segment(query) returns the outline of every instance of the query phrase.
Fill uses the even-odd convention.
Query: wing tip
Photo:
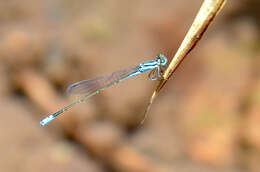
[[[78,82],[72,84],[66,89],[66,93],[69,94],[73,94],[73,88],[75,88],[78,84]]]

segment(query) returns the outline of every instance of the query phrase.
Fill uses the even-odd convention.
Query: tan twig
[[[166,70],[163,75],[163,79],[162,79],[153,93],[151,97],[148,105],[146,109],[145,114],[146,115],[149,110],[151,105],[158,94],[178,67],[184,59],[189,53],[196,45],[201,38],[204,33],[217,14],[225,4],[226,0],[204,0],[204,1],[193,23],[185,37],[182,43],[174,57]]]

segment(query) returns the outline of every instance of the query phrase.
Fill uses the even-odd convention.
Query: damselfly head
[[[167,59],[163,54],[159,54],[158,56],[157,54],[157,59],[161,60],[160,61],[160,65],[162,66],[165,66],[167,63]]]

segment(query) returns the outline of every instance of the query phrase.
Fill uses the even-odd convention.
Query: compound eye
[[[163,66],[165,66],[167,62],[167,61],[166,57],[162,54],[160,54],[156,57],[160,60],[160,64]]]
[[[161,62],[163,59],[163,55],[162,54],[158,54],[160,55],[157,55],[157,59],[160,59]]]
[[[165,63],[165,59],[164,58],[160,58],[161,63],[164,64]]]

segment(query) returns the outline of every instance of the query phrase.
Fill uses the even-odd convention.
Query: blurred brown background
[[[65,94],[66,87],[77,81],[87,79],[130,67],[154,58],[159,53],[174,54],[183,39],[203,1],[157,0],[114,0],[110,1],[80,0],[76,1],[68,0],[0,0],[0,129],[0,172],[7,172],[122,172],[213,172],[260,171],[260,38],[259,34],[260,20],[260,2],[256,0],[229,0],[207,31],[202,39],[170,80],[153,105],[146,121],[140,127],[139,123],[149,99],[157,83],[148,79],[147,74],[125,81],[78,105],[45,127],[41,127],[39,123],[41,119],[74,101],[78,97],[70,97]]]

